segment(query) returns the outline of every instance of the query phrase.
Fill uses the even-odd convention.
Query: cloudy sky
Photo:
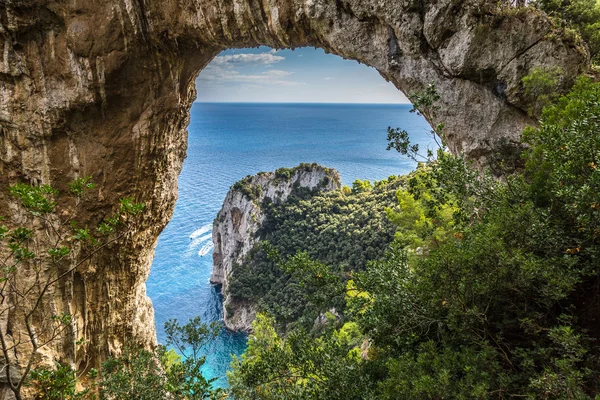
[[[390,83],[385,81],[376,70],[367,66],[329,54],[325,54],[323,50],[310,48],[276,51],[266,47],[254,49],[228,50],[221,53],[204,69],[196,80],[199,102],[317,102],[340,103],[407,103],[406,97]]]

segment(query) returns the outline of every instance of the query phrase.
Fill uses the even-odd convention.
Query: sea
[[[387,126],[398,127],[407,131],[414,142],[424,148],[434,144],[430,136],[430,126],[424,118],[410,111],[411,104],[381,104],[195,103],[191,110],[187,156],[178,182],[179,194],[172,220],[160,235],[147,285],[147,292],[154,305],[156,328],[159,342],[164,343],[165,337],[163,327],[166,320],[176,318],[181,324],[199,315],[203,322],[222,321],[221,296],[217,288],[209,282],[212,266],[212,224],[230,187],[241,178],[263,171],[315,162],[338,170],[344,184],[351,185],[354,180],[380,180],[392,175],[406,174],[415,168],[415,163],[396,152],[386,150]],[[206,362],[202,373],[208,378],[215,378],[214,387],[227,387],[226,373],[233,355],[240,355],[245,351],[247,336],[242,333],[234,333],[223,329],[217,340],[206,349]]]

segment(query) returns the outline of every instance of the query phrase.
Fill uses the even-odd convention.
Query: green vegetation
[[[584,40],[588,45],[593,63],[598,64],[600,61],[600,4],[595,0],[535,0],[534,5],[540,8],[553,17],[565,22],[579,32]]]
[[[421,154],[419,144],[411,144],[408,131],[399,128],[395,128],[387,127],[387,137],[388,145],[386,149],[390,150],[394,149],[402,155],[406,156],[416,162],[432,162],[435,158],[434,151],[428,148],[425,154]],[[440,108],[435,103],[441,99],[435,86],[432,82],[424,90],[414,93],[410,96],[413,106],[410,112],[419,114],[420,116],[422,112],[428,112],[432,115]],[[444,124],[441,123],[431,130],[429,134],[438,147],[443,149],[446,147],[443,143],[444,135]]]
[[[214,340],[221,328],[217,322],[208,326],[201,323],[200,317],[196,317],[184,325],[180,325],[176,320],[171,320],[165,323],[166,345],[178,350],[179,354],[162,346],[155,351],[149,351],[134,345],[128,345],[120,356],[107,360],[102,367],[100,378],[97,383],[100,400],[160,400],[164,399],[185,400],[199,400],[217,398],[222,391],[211,389],[212,380],[208,380],[201,374],[201,368],[205,362],[205,357],[201,355],[201,350]]]
[[[369,181],[356,181],[352,193],[346,195],[341,191],[313,194],[305,197],[291,196],[285,204],[265,202],[263,206],[266,218],[259,235],[263,239],[249,254],[242,265],[234,265],[229,285],[229,292],[235,301],[253,303],[276,318],[281,327],[300,325],[310,329],[318,316],[330,308],[342,312],[345,307],[344,295],[346,282],[354,271],[364,270],[368,262],[382,256],[387,246],[393,239],[395,227],[385,216],[385,208],[394,206],[396,189],[402,185],[402,179],[391,177],[389,181],[377,182],[374,189]]]
[[[216,322],[208,326],[201,323],[198,317],[181,326],[175,319],[165,323],[165,331],[167,335],[167,346],[172,346],[170,350],[161,345],[153,352],[133,343],[126,345],[121,354],[104,362],[99,372],[93,369],[87,375],[87,389],[77,391],[77,382],[81,377],[69,366],[58,363],[55,369],[38,368],[32,371],[27,383],[37,390],[39,400],[162,400],[166,399],[181,400],[198,400],[222,398],[223,394],[221,390],[214,390],[211,386],[212,380],[205,379],[201,372],[201,368],[205,362],[205,357],[200,355],[200,350],[211,343],[222,327]],[[177,349],[184,357],[175,352],[173,348]]]
[[[76,399],[74,380],[75,372],[66,366],[59,365],[55,371],[33,368],[39,357],[39,350],[60,340],[71,332],[75,316],[57,311],[53,301],[55,288],[68,280],[100,250],[116,242],[133,229],[136,223],[136,216],[144,210],[144,205],[135,203],[130,199],[122,199],[118,210],[107,216],[96,227],[82,227],[68,215],[76,215],[81,204],[88,200],[87,195],[94,186],[90,177],[75,179],[64,193],[47,185],[32,185],[18,183],[8,187],[8,192],[16,201],[24,218],[17,226],[0,225],[0,244],[3,257],[0,261],[0,314],[11,315],[13,325],[0,327],[1,370],[8,387],[17,399],[21,399],[24,386],[31,383],[42,389],[48,399],[60,398],[60,392]]]
[[[262,195],[262,187],[258,185],[254,185],[252,182],[252,176],[249,175],[243,179],[235,183],[232,188],[242,193],[246,197],[251,200],[254,200],[258,198]]]
[[[232,371],[228,374],[231,387],[230,394],[237,400],[272,399],[334,399],[338,400],[355,399],[369,399],[363,396],[365,386],[369,386],[368,375],[360,365],[360,351],[348,351],[348,347],[359,346],[362,337],[355,324],[349,323],[331,335],[326,335],[315,338],[299,330],[289,334],[285,340],[278,336],[273,326],[275,322],[264,315],[259,314],[256,319],[254,334],[250,337],[247,350],[241,359],[235,359],[232,365]]]
[[[36,398],[47,400],[114,400],[162,400],[166,398],[185,400],[216,398],[221,392],[211,388],[211,381],[202,377],[201,368],[205,361],[199,352],[214,339],[221,328],[218,322],[206,327],[197,317],[182,326],[175,320],[165,323],[166,345],[177,349],[183,356],[161,346],[153,352],[130,342],[120,355],[105,361],[100,371],[93,369],[76,371],[69,365],[58,363],[52,368],[43,367],[33,368],[39,357],[39,350],[71,333],[76,316],[65,313],[56,313],[52,303],[55,287],[68,279],[98,251],[116,242],[134,228],[137,215],[144,211],[144,205],[136,203],[130,198],[121,198],[118,211],[105,217],[95,228],[82,227],[72,219],[63,220],[55,215],[75,215],[78,207],[88,201],[87,194],[94,186],[89,177],[76,180],[68,185],[68,190],[63,196],[58,190],[47,185],[35,186],[24,184],[15,184],[8,189],[28,217],[23,225],[11,228],[0,224],[0,245],[5,256],[0,262],[0,313],[11,313],[13,320],[22,326],[4,326],[0,328],[0,342],[3,378],[17,399],[23,398],[23,387],[33,388]],[[77,381],[86,381],[86,390],[78,390]],[[74,251],[80,257],[75,261],[71,258]],[[36,327],[43,327],[43,334],[36,333]],[[46,255],[40,252],[39,248],[48,248]],[[28,274],[29,279],[23,279],[23,274]],[[25,331],[15,335],[17,329]],[[82,338],[77,345],[84,343]]]
[[[358,180],[358,179],[352,183],[352,193],[356,194],[359,193],[369,192],[372,191],[373,187],[370,181],[366,180]]]
[[[77,375],[71,366],[61,364],[57,363],[55,369],[49,369],[41,368],[32,370],[29,379],[29,384],[39,390],[36,399],[53,400],[60,400],[67,399],[71,400],[82,399],[88,399],[92,389],[88,389],[81,391],[77,390],[76,386],[77,382]],[[95,370],[90,375],[95,377]]]
[[[527,96],[532,105],[528,112],[531,116],[540,115],[543,108],[553,102],[558,97],[557,89],[559,86],[563,72],[559,67],[550,69],[546,68],[533,68],[528,75],[522,79],[525,96]]]
[[[293,172],[294,172],[293,169],[289,168],[280,168],[275,171],[275,176],[279,179],[286,181],[290,179]]]
[[[236,399],[506,399],[510,398],[547,399],[593,399],[600,394],[600,351],[597,316],[600,311],[600,196],[600,137],[597,130],[600,117],[600,84],[581,78],[571,92],[545,108],[539,128],[530,128],[522,135],[529,148],[522,153],[524,168],[517,171],[507,170],[499,180],[490,172],[479,172],[464,160],[439,150],[436,161],[420,167],[397,189],[397,206],[386,211],[398,231],[385,256],[377,255],[367,262],[367,270],[354,272],[346,279],[344,321],[315,333],[299,323],[283,336],[277,333],[281,317],[257,317],[247,353],[233,363],[230,381]],[[293,268],[311,285],[320,274],[327,283],[338,269],[323,267],[337,263],[318,259],[320,252],[311,252],[310,246],[324,246],[321,241],[298,247],[306,252],[292,258]],[[282,257],[278,267],[288,271],[289,259]],[[334,291],[325,285],[337,303],[339,284]],[[291,254],[296,242],[290,241],[286,251]],[[369,197],[375,190],[352,195]],[[343,234],[331,240],[343,243]]]

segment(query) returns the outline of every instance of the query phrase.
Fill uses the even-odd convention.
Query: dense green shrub
[[[262,186],[253,184],[251,180],[251,176],[247,176],[247,177],[235,183],[232,187],[235,190],[241,193],[250,200],[256,199],[260,197],[262,193]]]
[[[571,26],[578,30],[582,37],[588,45],[593,62],[597,64],[600,60],[600,6],[596,0],[535,0],[534,4],[546,12],[551,16],[556,17],[566,22]]]
[[[165,323],[166,343],[173,348],[169,350],[161,346],[153,352],[130,343],[119,356],[110,358],[103,363],[100,378],[97,383],[99,389],[98,393],[101,400],[161,400],[165,399],[182,400],[199,400],[215,398],[221,394],[221,390],[213,390],[211,384],[214,380],[208,380],[203,375],[201,369],[205,362],[205,356],[201,356],[201,350],[215,339],[222,326],[216,322],[210,325],[203,325],[200,318],[196,317],[184,325],[180,325],[176,320],[170,320]]]
[[[398,193],[399,209],[387,212],[398,227],[398,235],[385,256],[368,263],[367,271],[354,274],[347,286],[346,320],[355,321],[370,345],[360,347],[361,357],[347,357],[359,347],[346,344],[342,352],[328,347],[338,331],[326,331],[321,338],[297,348],[294,333],[272,339],[273,346],[256,346],[235,366],[231,376],[237,393],[262,393],[256,398],[275,399],[288,390],[289,398],[335,399],[341,391],[329,390],[328,382],[344,385],[344,375],[332,376],[327,371],[315,370],[308,377],[292,374],[323,359],[343,371],[360,371],[359,377],[352,377],[353,392],[366,399],[487,399],[491,398],[592,399],[600,394],[600,341],[597,316],[600,311],[600,194],[600,173],[597,167],[600,157],[600,84],[581,78],[570,94],[544,110],[540,127],[527,129],[523,138],[530,147],[523,154],[526,169],[495,179],[491,173],[480,173],[462,159],[440,152],[436,161],[412,174]],[[302,384],[314,382],[315,394],[302,392]]]
[[[368,372],[363,368],[358,347],[363,340],[355,324],[350,323],[328,336],[315,338],[300,330],[294,331],[285,340],[278,336],[274,327],[275,320],[259,314],[253,325],[254,331],[248,342],[248,348],[241,358],[234,359],[232,370],[228,375],[231,388],[230,394],[237,400],[274,399],[286,400],[293,399],[319,400],[324,399],[347,400],[361,400],[370,399],[366,390],[371,384]]]
[[[300,325],[310,328],[315,317],[332,307],[341,313],[345,307],[344,294],[345,283],[352,272],[364,270],[368,262],[382,256],[388,244],[392,242],[396,228],[386,217],[385,209],[394,207],[396,189],[402,185],[402,179],[394,177],[387,181],[379,181],[374,189],[369,181],[360,182],[363,187],[366,182],[371,190],[367,192],[356,191],[352,194],[344,194],[341,190],[325,193],[304,193],[299,191],[283,203],[264,202],[263,207],[267,217],[259,234],[261,241],[249,254],[241,265],[234,265],[229,284],[229,292],[236,301],[256,303],[260,310],[267,311],[282,325]],[[308,267],[321,267],[324,277],[326,272],[334,275],[326,286],[322,286],[322,278],[307,285],[306,280],[315,275]],[[328,301],[321,303],[314,301],[326,294]],[[290,268],[294,264],[303,268]]]

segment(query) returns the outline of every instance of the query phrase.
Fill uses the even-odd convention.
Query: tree
[[[360,193],[369,192],[373,189],[371,182],[367,180],[362,180],[356,179],[352,184],[352,193]]]
[[[54,292],[59,283],[71,276],[97,252],[122,238],[135,221],[132,217],[144,210],[144,204],[135,204],[130,198],[122,199],[119,210],[99,223],[95,228],[82,227],[68,216],[76,215],[79,207],[85,199],[85,194],[94,186],[89,177],[77,179],[68,185],[70,200],[74,199],[74,206],[64,199],[64,207],[59,207],[57,201],[60,196],[58,189],[45,185],[36,186],[20,183],[8,187],[10,195],[18,201],[25,222],[11,226],[0,225],[0,255],[0,316],[5,320],[10,316],[11,324],[1,324],[0,329],[0,346],[2,353],[2,373],[15,397],[21,399],[23,389],[38,358],[41,349],[60,339],[65,332],[72,327],[74,316],[64,312],[56,312],[52,306]],[[37,370],[36,375],[38,381],[46,375]]]
[[[120,356],[109,359],[103,364],[99,384],[100,400],[161,400],[167,398],[178,400],[199,400],[219,397],[223,392],[220,390],[213,390],[211,385],[214,380],[207,380],[202,374],[201,369],[205,362],[205,357],[201,355],[201,350],[211,343],[219,333],[222,328],[217,322],[207,325],[202,324],[200,317],[196,317],[184,325],[180,325],[176,320],[170,320],[165,323],[165,330],[167,337],[166,346],[173,346],[169,351],[165,346],[160,346],[154,351],[147,350],[133,344],[129,344]],[[172,349],[177,349],[179,355]]]
[[[100,400],[161,400],[169,397],[165,386],[166,378],[156,353],[129,343],[124,349],[121,355],[107,360],[102,366],[102,376],[99,386]]]
[[[427,148],[425,153],[423,154],[419,144],[412,144],[408,133],[405,129],[387,127],[387,138],[388,144],[386,149],[389,150],[393,149],[405,156],[418,163],[434,161],[436,153],[440,150],[445,151],[444,136],[444,125],[442,122],[429,132],[430,136],[435,143],[438,151]],[[432,82],[423,89],[423,90],[411,93],[409,97],[413,106],[410,112],[421,115],[424,111],[432,115],[439,109],[439,105],[436,104],[441,98],[435,86]]]
[[[397,195],[399,208],[389,213],[401,232],[385,255],[369,262],[365,272],[355,272],[347,285],[346,325],[355,324],[360,332],[348,336],[364,341],[358,350],[357,341],[340,340],[343,328],[314,335],[297,328],[283,336],[278,335],[273,317],[259,316],[246,353],[233,363],[233,371],[229,376],[233,394],[240,399],[443,399],[595,399],[600,395],[600,350],[597,315],[600,305],[600,196],[600,138],[597,131],[600,118],[600,84],[581,77],[571,91],[544,109],[539,126],[527,129],[522,138],[530,147],[522,152],[524,168],[504,173],[501,180],[488,171],[479,171],[461,157],[439,152],[437,160],[409,175]],[[417,244],[424,250],[416,258],[411,251]],[[319,272],[318,264],[301,271],[306,272]]]
[[[498,398],[515,397],[577,399],[593,398],[599,393],[598,378],[600,348],[596,340],[594,316],[589,313],[599,305],[596,294],[600,273],[598,268],[600,220],[599,206],[600,178],[597,169],[600,147],[597,130],[600,113],[600,84],[581,78],[570,93],[545,109],[540,127],[527,129],[523,138],[531,148],[524,152],[525,170],[506,175],[502,180],[489,179],[489,174],[477,172],[459,157],[445,156],[432,165],[428,172],[430,185],[416,174],[399,200],[419,211],[417,220],[426,222],[430,214],[427,210],[440,210],[449,203],[458,209],[450,223],[442,224],[448,232],[436,246],[429,245],[429,254],[412,263],[402,242],[397,243],[383,260],[372,263],[366,273],[356,275],[357,289],[369,295],[352,299],[359,324],[371,338],[388,373],[381,385],[380,398]],[[397,217],[401,229],[411,222]]]
[[[77,390],[77,382],[78,374],[71,366],[57,363],[54,369],[41,368],[33,369],[30,374],[30,378],[28,384],[34,387],[36,392],[36,399],[43,400],[80,400],[93,399],[93,392],[89,388],[82,390]],[[91,369],[89,375],[90,379],[95,379],[97,375],[95,370]]]
[[[239,400],[253,399],[274,400],[285,400],[304,399],[308,400],[333,399],[337,400],[370,399],[371,382],[365,370],[359,347],[362,342],[362,336],[354,324],[346,325],[331,335],[315,338],[300,330],[295,331],[282,338],[277,334],[273,325],[275,321],[264,314],[258,314],[253,324],[253,335],[249,338],[247,351],[241,357],[233,360],[232,371],[228,373],[232,396]]]
[[[167,376],[167,391],[173,395],[175,399],[198,400],[210,398],[216,396],[220,392],[212,390],[211,383],[216,379],[208,380],[202,375],[201,370],[207,358],[200,352],[215,339],[223,327],[217,322],[213,322],[209,325],[202,324],[200,317],[192,318],[187,324],[180,326],[176,320],[170,320],[165,323],[166,343],[180,352],[182,360],[167,364],[165,357],[160,357]]]
[[[532,3],[550,15],[564,21],[579,32],[588,45],[592,61],[597,64],[600,60],[600,6],[596,0],[537,0]]]

